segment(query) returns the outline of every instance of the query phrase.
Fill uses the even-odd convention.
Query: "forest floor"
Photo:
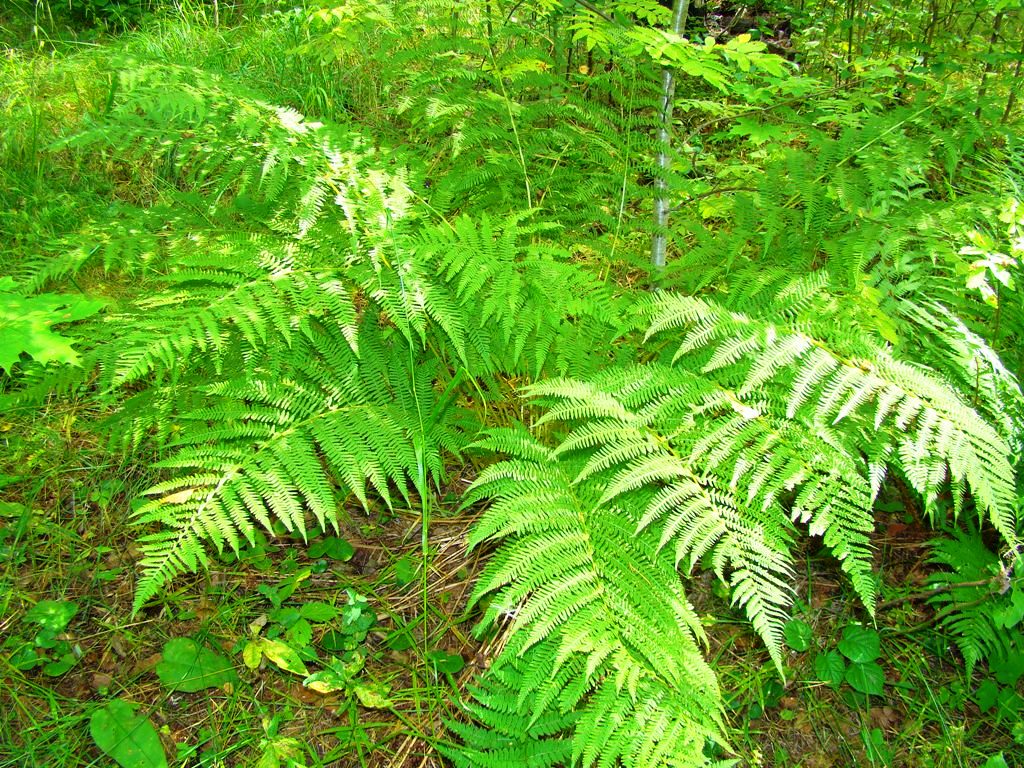
[[[136,552],[127,520],[132,498],[147,479],[132,467],[120,465],[87,433],[77,432],[74,409],[53,409],[41,420],[0,419],[2,504],[0,508],[0,626],[3,685],[0,690],[0,766],[88,766],[103,762],[90,736],[90,717],[110,695],[131,701],[153,723],[172,766],[386,766],[393,768],[443,766],[432,745],[446,741],[445,720],[465,717],[458,703],[476,673],[487,667],[502,637],[475,638],[471,632],[480,609],[466,610],[482,554],[466,552],[466,531],[474,520],[473,510],[455,512],[457,491],[472,478],[451,478],[451,507],[438,509],[423,540],[418,511],[368,514],[354,507],[342,534],[316,549],[285,535],[265,539],[238,557],[226,555],[197,577],[179,579],[169,595],[132,617]],[[898,602],[879,614],[885,694],[865,696],[845,684],[824,684],[816,663],[835,650],[846,628],[866,621],[830,558],[807,552],[795,618],[812,628],[814,640],[802,651],[790,650],[784,682],[744,618],[727,610],[710,577],[699,578],[688,588],[714,642],[708,653],[720,675],[741,765],[818,768],[865,765],[959,767],[1004,764],[985,760],[1002,751],[1006,765],[1021,765],[1013,740],[1020,724],[982,713],[973,702],[962,664],[929,625],[932,611],[918,601]],[[261,632],[297,648],[306,662],[355,648],[359,665],[348,687],[322,695],[302,685],[302,676],[265,657],[252,669],[243,662],[245,645]],[[171,689],[157,672],[169,640],[188,637],[229,660],[238,677],[192,693]],[[895,509],[876,543],[891,585],[921,585],[928,530]],[[39,641],[28,611],[47,601],[73,606],[74,614],[56,637],[57,649]],[[373,619],[361,630],[346,629],[353,604]],[[47,669],[64,648],[73,658],[69,668]],[[307,639],[294,629],[299,615],[310,615]],[[26,645],[39,666],[23,663]]]

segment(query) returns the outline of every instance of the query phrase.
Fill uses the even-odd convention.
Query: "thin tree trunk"
[[[1006,124],[1009,119],[1017,100],[1017,93],[1021,83],[1022,63],[1024,63],[1024,43],[1022,47],[1014,68],[1013,85],[1011,88],[1003,115],[1001,119],[1001,124]]]
[[[983,109],[983,104],[986,97],[989,78],[995,67],[991,59],[986,63],[979,87],[978,98],[978,105],[975,114],[975,119],[980,119]],[[995,17],[987,53],[990,57],[994,50],[995,46],[999,39],[1000,31],[1004,15],[1004,11],[999,11]]]
[[[856,17],[856,6],[853,0],[848,0],[846,8],[847,40],[846,71],[845,73],[847,81],[851,78],[854,41],[854,20]]]
[[[927,69],[932,53],[932,47],[936,30],[939,22],[939,0],[931,0],[931,12],[929,22],[925,30],[923,43],[919,49],[919,54],[922,54],[922,67]]]
[[[669,130],[672,118],[675,87],[674,73],[670,67],[665,67],[662,72],[662,93],[658,135],[660,148],[657,160],[658,169],[655,181],[656,196],[654,210],[654,234],[652,239],[651,262],[656,269],[663,269],[666,263],[668,224],[670,208],[668,193],[668,178],[670,163],[671,140]],[[683,31],[689,11],[689,0],[675,0],[673,8],[672,31],[678,35]]]

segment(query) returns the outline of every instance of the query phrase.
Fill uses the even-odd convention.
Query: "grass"
[[[173,766],[441,766],[431,746],[445,739],[444,721],[461,716],[458,700],[501,643],[501,637],[474,638],[467,598],[481,561],[464,546],[475,513],[454,511],[464,478],[453,477],[451,493],[415,509],[352,511],[342,537],[353,548],[349,558],[312,557],[303,542],[278,534],[237,558],[224,557],[200,577],[178,580],[165,597],[136,617],[130,615],[136,554],[130,522],[133,498],[153,479],[132,460],[114,460],[89,425],[101,416],[74,402],[33,414],[0,414],[0,667],[0,766],[92,766],[104,760],[88,733],[91,715],[113,697],[133,702],[156,729]],[[174,11],[115,41],[73,39],[65,29],[33,27],[24,16],[0,16],[0,30],[10,44],[0,66],[0,275],[44,253],[60,235],[84,225],[91,212],[130,196],[159,196],[159,187],[110,186],[102,155],[86,160],[46,149],[56,137],[106,102],[113,53],[194,64],[225,72],[303,111],[336,120],[357,118],[382,129],[374,110],[380,84],[359,77],[358,62],[324,58],[314,65],[294,51],[309,40],[287,14],[261,16],[246,25],[216,26],[199,9]],[[813,628],[816,648],[790,654],[783,683],[748,625],[731,614],[709,579],[700,576],[691,587],[716,645],[709,650],[730,700],[736,750],[753,766],[990,766],[1001,751],[1007,765],[1023,765],[1024,733],[1019,724],[982,711],[975,696],[980,676],[968,680],[946,639],[934,628],[906,634],[905,626],[926,619],[912,603],[879,616],[886,686],[882,695],[869,697],[818,681],[814,654],[835,645],[847,625],[864,620],[829,560],[807,554],[799,617]],[[246,645],[270,635],[287,640],[304,605],[325,604],[341,612],[352,608],[350,592],[363,598],[378,619],[350,648],[337,650],[328,639],[345,621],[310,622],[311,641],[292,645],[317,652],[321,668],[334,653],[362,666],[346,688],[320,695],[266,656],[251,668],[244,661]],[[239,681],[194,693],[172,691],[155,672],[168,640],[191,637],[230,660]],[[51,677],[39,668],[19,669],[15,652],[27,643],[39,657],[51,651],[35,642],[27,613],[43,601],[74,602],[78,612],[57,638],[77,660],[68,672]],[[887,583],[895,593],[913,582],[924,551],[925,531],[910,526],[886,543]],[[113,295],[132,288],[95,273],[84,288]]]

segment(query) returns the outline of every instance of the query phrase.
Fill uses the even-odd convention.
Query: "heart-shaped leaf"
[[[857,625],[850,625],[844,628],[843,635],[838,645],[838,650],[853,663],[865,663],[875,661],[880,655],[880,639],[876,630]]]
[[[308,556],[312,559],[316,559],[324,557],[340,561],[348,561],[353,556],[355,551],[353,546],[345,540],[337,537],[326,537],[311,544],[307,552]]]
[[[999,687],[997,683],[990,679],[985,679],[979,686],[974,697],[975,701],[979,708],[983,713],[989,711],[996,705],[999,692]]]
[[[49,662],[43,668],[43,673],[54,678],[63,675],[78,663],[80,656],[73,651],[68,651],[55,660]]]
[[[455,654],[451,654],[443,650],[438,649],[428,653],[427,657],[432,666],[440,673],[456,674],[462,670],[465,666],[465,661],[461,655]]]
[[[852,663],[846,670],[845,679],[853,689],[861,693],[875,695],[882,695],[885,680],[882,668],[876,663],[872,661],[865,663]]]
[[[810,626],[806,623],[797,619],[788,621],[784,628],[784,637],[787,644],[792,650],[799,652],[805,652],[810,648],[813,637],[813,632]]]
[[[134,713],[134,704],[116,698],[105,707],[94,712],[90,721],[90,733],[98,748],[111,758],[122,768],[167,768],[168,764],[158,733],[149,720]]]
[[[818,679],[829,684],[836,689],[840,686],[844,678],[845,667],[845,663],[841,655],[835,651],[830,651],[826,653],[815,656],[815,672]]]

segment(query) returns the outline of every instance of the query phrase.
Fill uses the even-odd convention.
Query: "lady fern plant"
[[[456,727],[466,741],[455,761],[466,766],[502,765],[515,760],[537,765],[709,765],[720,737],[720,700],[693,644],[703,636],[679,588],[679,577],[705,564],[730,588],[734,603],[744,609],[781,673],[783,629],[794,594],[793,549],[800,535],[820,538],[842,567],[869,614],[874,614],[878,588],[872,565],[873,504],[888,474],[898,475],[937,517],[940,496],[949,494],[958,513],[970,508],[1010,544],[1017,542],[1016,497],[1009,439],[971,404],[984,391],[964,392],[932,369],[899,358],[867,334],[838,330],[816,313],[828,301],[809,300],[805,312],[792,312],[787,297],[799,287],[789,286],[755,316],[731,311],[712,298],[660,293],[646,304],[648,363],[613,368],[583,379],[552,379],[529,386],[525,393],[545,410],[535,426],[553,437],[547,445],[519,432],[496,432],[479,447],[510,456],[481,475],[469,497],[492,500],[470,540],[499,544],[477,587],[476,598],[489,601],[482,628],[507,620],[511,638],[469,710],[486,728]],[[555,722],[572,733],[567,742],[552,737],[547,724]],[[672,713],[668,723],[649,719],[655,713]],[[616,691],[614,708],[607,705],[610,687]]]
[[[154,444],[164,455],[153,467],[169,476],[149,489],[136,515],[144,558],[134,607],[139,610],[175,576],[207,565],[210,549],[239,548],[260,525],[301,534],[337,526],[345,498],[352,494],[363,506],[428,495],[480,425],[459,403],[462,392],[508,377],[549,371],[580,374],[593,366],[581,349],[607,345],[619,332],[612,297],[602,283],[584,274],[526,218],[452,218],[417,204],[415,173],[395,155],[385,157],[352,129],[311,123],[296,112],[267,103],[224,78],[183,67],[128,65],[109,111],[60,146],[106,150],[115,163],[136,163],[162,178],[178,208],[122,211],[125,224],[98,236],[103,224],[87,228],[52,259],[42,261],[25,282],[38,285],[99,267],[112,274],[141,274],[146,294],[126,302],[95,328],[78,377],[37,369],[16,399],[57,386],[95,393],[112,412],[108,422],[114,442],[127,449]]]

